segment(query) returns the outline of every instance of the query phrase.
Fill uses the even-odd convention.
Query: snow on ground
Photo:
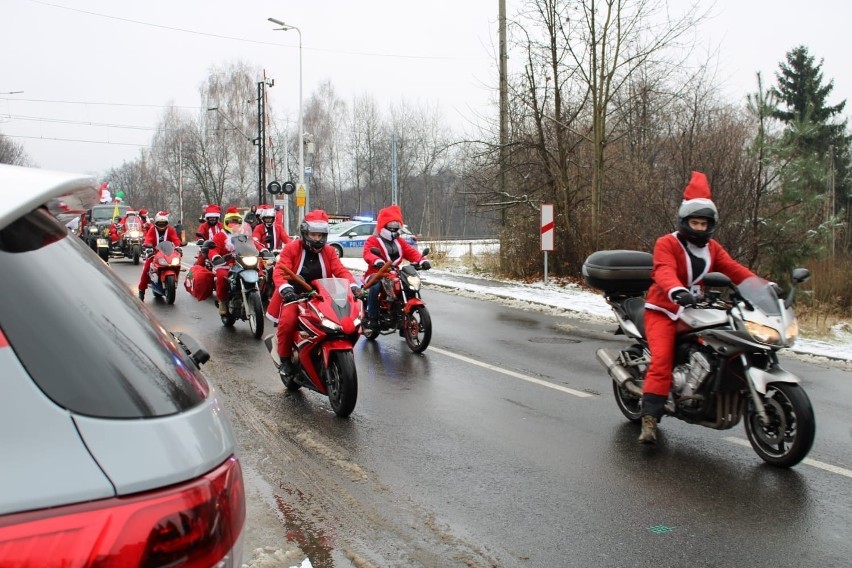
[[[435,262],[436,266],[432,270],[421,272],[425,287],[434,286],[454,289],[466,296],[497,300],[502,303],[528,309],[549,310],[602,322],[614,321],[614,316],[602,296],[574,284],[563,285],[550,279],[547,284],[540,282],[530,284],[482,277],[465,274],[464,258],[486,252],[496,252],[500,245],[495,241],[466,241],[464,242],[420,243],[419,248],[432,245],[445,256],[447,262]],[[800,337],[789,351],[800,354],[817,356],[835,360],[852,362],[852,321],[834,327],[831,341],[824,341]],[[366,270],[366,263],[360,259],[343,259],[344,264],[354,271]]]

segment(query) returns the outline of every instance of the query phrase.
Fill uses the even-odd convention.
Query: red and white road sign
[[[540,231],[541,235],[541,251],[554,251],[554,233],[555,225],[554,221],[553,204],[541,204],[541,227]]]

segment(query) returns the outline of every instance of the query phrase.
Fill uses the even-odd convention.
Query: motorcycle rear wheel
[[[174,274],[167,274],[164,284],[165,292],[165,297],[166,303],[170,305],[174,304],[176,297],[176,280]]]
[[[354,360],[354,354],[350,351],[335,351],[330,354],[329,365],[325,372],[326,388],[331,406],[336,415],[340,417],[348,417],[354,409],[357,397],[357,375]]]
[[[409,348],[415,353],[421,353],[427,348],[431,340],[432,330],[431,318],[429,313],[425,306],[416,306],[407,314],[403,318],[402,324],[404,337]]]
[[[255,339],[262,339],[264,328],[264,316],[263,303],[259,292],[255,290],[250,292],[247,298],[248,305],[247,314],[248,323]]]
[[[745,430],[750,443],[755,452],[768,464],[779,467],[790,467],[799,463],[808,453],[812,447],[815,435],[815,419],[813,409],[805,391],[800,385],[788,383],[772,383],[767,385],[766,392],[761,398],[768,415],[768,424],[764,425],[750,403],[745,419]]]

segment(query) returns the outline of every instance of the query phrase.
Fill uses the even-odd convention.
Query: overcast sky
[[[134,158],[148,144],[163,107],[172,104],[200,113],[198,90],[212,67],[240,60],[264,70],[276,81],[269,93],[273,115],[296,121],[298,109],[299,62],[298,33],[275,31],[270,16],[299,27],[302,33],[303,95],[306,100],[319,83],[329,79],[344,100],[371,93],[381,103],[401,100],[440,106],[447,122],[460,129],[478,113],[491,112],[497,80],[494,62],[498,0],[253,0],[244,2],[217,0],[148,0],[141,2],[106,0],[0,0],[0,93],[23,90],[23,94],[0,94],[0,133],[14,137],[40,167],[97,174]],[[718,78],[730,98],[740,99],[753,88],[756,70],[770,81],[787,50],[804,43],[813,55],[824,59],[824,76],[834,79],[833,104],[852,94],[852,70],[846,61],[851,7],[841,0],[719,1],[699,32],[699,56],[718,48]],[[506,0],[510,18],[522,4],[522,0]],[[688,0],[669,0],[673,11],[682,10]]]

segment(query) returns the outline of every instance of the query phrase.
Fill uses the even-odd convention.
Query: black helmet
[[[700,204],[691,204],[687,201],[681,207],[678,213],[678,232],[689,242],[697,246],[702,247],[706,246],[713,234],[717,223],[718,215],[715,205],[712,202]],[[707,219],[708,223],[707,230],[699,231],[692,229],[689,225],[689,218],[702,218]]]
[[[315,210],[306,214],[304,220],[301,222],[299,227],[302,243],[305,250],[312,252],[319,252],[327,243],[329,228],[328,218],[326,213],[321,210]],[[308,233],[322,233],[320,240],[312,240],[308,238]]]

